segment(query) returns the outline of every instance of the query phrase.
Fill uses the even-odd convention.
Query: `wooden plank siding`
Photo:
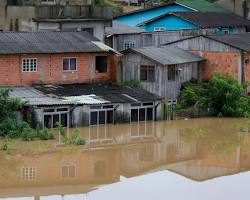
[[[151,60],[150,60],[139,54],[131,53],[123,55],[121,64],[122,72],[122,81],[129,80],[140,80],[140,65],[150,65],[155,66],[155,82],[141,82],[144,89],[150,92],[158,95],[162,97],[167,97],[173,100],[178,97],[180,92],[181,84],[188,81],[192,79],[192,78],[199,79],[199,71],[198,67],[199,67],[197,62],[180,64],[175,65],[175,69],[182,69],[179,75],[176,75],[175,81],[168,81],[168,66],[165,66]]]

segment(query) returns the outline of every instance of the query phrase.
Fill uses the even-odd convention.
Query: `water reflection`
[[[158,122],[127,124],[119,125],[81,128],[81,133],[87,140],[88,149],[55,151],[39,154],[31,155],[4,155],[0,157],[0,199],[12,198],[17,199],[32,199],[36,200],[41,199],[91,199],[89,195],[97,194],[102,189],[97,189],[103,185],[109,185],[110,193],[115,192],[115,185],[124,182],[121,177],[129,178],[131,187],[136,181],[138,176],[148,174],[150,174],[142,177],[150,177],[160,172],[159,184],[161,181],[174,180],[181,181],[174,186],[178,188],[180,184],[187,185],[187,189],[191,184],[186,182],[186,178],[197,183],[204,182],[213,178],[235,174],[249,170],[250,164],[250,136],[248,133],[239,131],[243,121],[242,119],[194,119],[196,120],[165,122]],[[151,189],[155,189],[160,186],[156,184]],[[186,177],[182,180],[178,177]],[[143,179],[146,182],[151,180]],[[166,199],[162,197],[159,199]]]

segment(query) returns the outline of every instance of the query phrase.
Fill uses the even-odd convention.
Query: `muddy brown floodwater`
[[[247,121],[243,119],[231,119],[204,118],[198,119],[156,122],[149,122],[137,124],[127,124],[86,128],[80,129],[82,135],[86,140],[87,144],[83,147],[72,149],[58,148],[52,151],[45,151],[41,153],[24,153],[1,154],[0,161],[0,200],[19,200],[140,200],[163,200],[167,199],[174,200],[249,200],[250,180],[250,133],[248,133]],[[68,130],[69,135],[73,130]]]

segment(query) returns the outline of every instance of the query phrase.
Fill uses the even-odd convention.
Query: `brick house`
[[[226,75],[232,75],[239,83],[243,83],[250,80],[250,45],[249,47],[250,40],[250,36],[249,32],[244,34],[227,35],[213,36],[197,36],[180,40],[175,42],[169,43],[165,45],[171,46],[175,46],[183,49],[188,50],[196,54],[205,58],[206,60],[203,67],[202,74],[202,79],[205,81],[211,79],[212,75],[217,72]]]
[[[115,58],[117,54],[114,50],[99,41],[86,32],[0,32],[0,86],[25,86],[35,84],[61,84],[84,83],[103,81],[115,79]]]

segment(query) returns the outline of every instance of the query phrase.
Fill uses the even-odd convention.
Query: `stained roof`
[[[189,38],[185,38],[180,40],[167,43],[164,45],[167,45],[179,42],[186,40],[189,40],[194,38],[203,37],[217,41],[235,48],[238,49],[248,52],[250,52],[250,33],[245,33],[241,34],[237,34],[221,35],[202,35],[194,36]]]
[[[224,13],[206,12],[175,12],[174,15],[181,17],[181,18],[190,22],[198,25],[203,28],[216,27],[235,27],[250,26],[250,21],[242,17],[232,13]]]
[[[245,51],[250,52],[250,33],[246,33],[244,34],[240,34],[224,35],[220,35],[208,36],[208,38],[218,41],[231,46]]]
[[[13,90],[10,92],[10,96],[14,98],[19,98],[28,106],[42,106],[61,105],[67,105],[76,104],[72,101],[64,101],[63,99],[50,97],[35,89],[36,88],[28,87],[16,87],[11,89]]]
[[[129,52],[130,51],[138,53],[150,59],[163,65],[179,64],[186,63],[203,61],[205,59],[201,57],[193,54],[189,52],[184,50],[177,47],[142,47],[144,48],[130,49],[123,51],[123,53]]]
[[[126,24],[115,21],[113,21],[112,27],[106,27],[105,30],[107,36],[111,35],[128,34],[133,34],[133,33],[135,34],[144,32],[144,30],[140,29],[140,28],[127,25]]]
[[[87,32],[67,31],[53,31],[51,32],[0,32],[0,54],[4,54],[35,53],[66,53],[75,52],[79,53],[96,52],[104,52],[111,51],[116,52],[112,49],[103,48],[96,44],[98,40]]]
[[[163,99],[158,96],[154,94],[152,94],[142,89],[138,88],[134,88],[122,86],[113,85],[105,84],[71,84],[73,85],[69,85],[47,86],[36,86],[35,88],[40,91],[47,95],[54,95],[60,97],[72,97],[86,95],[94,95],[106,101],[113,103],[125,103],[144,102],[148,102],[160,100]]]

